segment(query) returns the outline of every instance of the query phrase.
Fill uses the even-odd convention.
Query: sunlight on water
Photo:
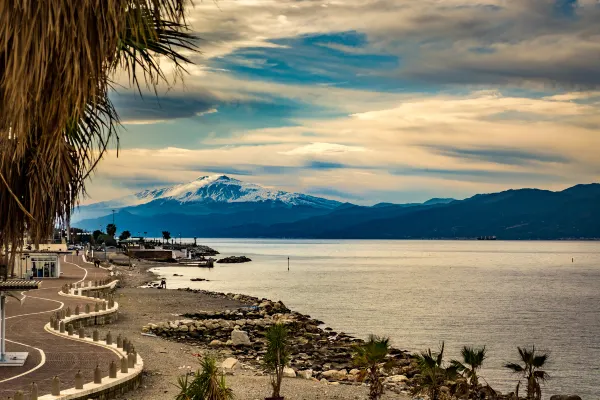
[[[482,375],[495,388],[505,392],[514,389],[516,378],[502,369],[503,363],[517,359],[516,346],[535,345],[551,354],[547,370],[551,376],[544,394],[575,393],[585,398],[598,395],[598,377],[600,373],[600,264],[600,243],[586,242],[422,241],[374,241],[248,240],[211,239],[199,241],[220,251],[222,256],[247,255],[254,262],[243,264],[219,264],[212,270],[176,267],[162,268],[161,273],[168,278],[169,287],[189,287],[218,291],[242,293],[283,301],[288,307],[324,321],[336,330],[363,337],[371,333],[390,336],[395,347],[415,351],[438,347],[443,339],[450,357],[456,357],[462,345],[487,345],[489,356]],[[189,282],[192,277],[208,278],[211,282]],[[287,256],[292,267],[287,271]],[[175,272],[185,277],[172,277]]]

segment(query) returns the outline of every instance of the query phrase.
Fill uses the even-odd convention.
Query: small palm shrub
[[[548,354],[542,354],[536,353],[535,345],[530,349],[517,347],[522,364],[516,363],[508,363],[504,366],[524,378],[527,383],[527,400],[541,400],[541,387],[540,382],[544,382],[548,378],[548,374],[541,369],[545,364],[548,358]],[[517,386],[517,397],[520,384],[520,380]]]
[[[444,385],[447,380],[454,380],[457,376],[457,371],[455,366],[444,367],[443,357],[444,349],[443,341],[439,353],[432,353],[431,349],[416,356],[420,372],[415,389],[416,394],[425,392],[428,395],[430,400],[439,400],[441,391],[440,388]]]
[[[471,392],[476,393],[479,383],[478,372],[481,368],[486,357],[486,350],[485,346],[481,348],[475,348],[464,346],[461,351],[462,361],[456,360],[451,360],[451,365],[468,380]]]
[[[362,370],[359,376],[360,380],[368,380],[370,389],[369,392],[369,400],[379,400],[384,392],[383,378],[381,375],[381,368],[388,369],[393,366],[392,361],[386,359],[390,349],[389,342],[389,338],[375,336],[371,335],[368,340],[355,348],[353,359],[353,364]]]
[[[219,372],[215,359],[209,356],[207,356],[202,359],[201,365],[202,371],[198,370],[193,376],[193,378],[190,382],[188,375],[179,377],[177,386],[180,392],[174,400],[230,400],[234,399],[233,390],[227,386],[223,374]]]
[[[289,354],[288,333],[286,327],[282,324],[273,324],[266,332],[267,348],[263,361],[265,368],[270,374],[272,390],[272,398],[280,398],[280,393],[283,376],[283,371],[289,362]]]

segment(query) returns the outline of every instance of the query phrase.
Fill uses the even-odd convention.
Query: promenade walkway
[[[14,299],[7,300],[7,351],[28,351],[29,355],[24,367],[0,367],[0,400],[12,398],[17,390],[22,390],[27,393],[32,382],[37,383],[40,396],[51,392],[51,379],[55,376],[60,376],[61,388],[66,389],[75,386],[74,380],[76,372],[80,370],[85,382],[93,381],[93,370],[98,364],[104,376],[108,375],[108,367],[111,360],[119,361],[119,357],[109,349],[60,337],[44,331],[44,327],[53,312],[69,306],[73,311],[77,305],[84,308],[87,303],[94,307],[94,302],[57,295],[63,285],[76,282],[100,280],[108,276],[108,271],[83,262],[82,256],[66,255],[61,264],[62,277],[57,279],[44,279],[40,289],[27,292],[25,302],[21,305]]]

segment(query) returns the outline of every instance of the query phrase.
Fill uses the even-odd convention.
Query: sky
[[[600,181],[600,3],[594,0],[221,0],[195,1],[187,17],[198,38],[199,54],[186,53],[193,61],[182,81],[170,74],[169,64],[163,64],[171,85],[158,87],[158,96],[138,94],[123,87],[110,95],[122,119],[118,157],[114,145],[101,163],[88,186],[87,203],[110,199],[141,190],[190,181],[204,175],[222,174],[265,186],[362,204],[416,202],[435,197],[465,198],[474,194],[526,187],[560,190],[576,184]]]

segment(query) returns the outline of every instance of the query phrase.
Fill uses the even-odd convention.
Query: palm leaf
[[[504,365],[504,367],[511,370],[516,373],[521,373],[525,370],[524,369],[521,365],[514,363],[508,363]]]
[[[0,247],[4,249],[6,262],[12,269],[16,251],[21,247],[26,231],[36,244],[50,235],[56,223],[64,225],[69,221],[71,212],[85,193],[85,183],[112,141],[118,144],[116,129],[120,121],[107,95],[113,86],[111,78],[120,67],[130,72],[131,82],[139,87],[139,75],[143,75],[147,86],[153,87],[166,78],[157,59],[164,58],[173,63],[176,77],[184,72],[183,65],[191,61],[179,51],[195,51],[195,38],[189,32],[184,16],[186,0],[115,0],[93,1],[51,0],[6,0],[0,3],[0,127]]]

